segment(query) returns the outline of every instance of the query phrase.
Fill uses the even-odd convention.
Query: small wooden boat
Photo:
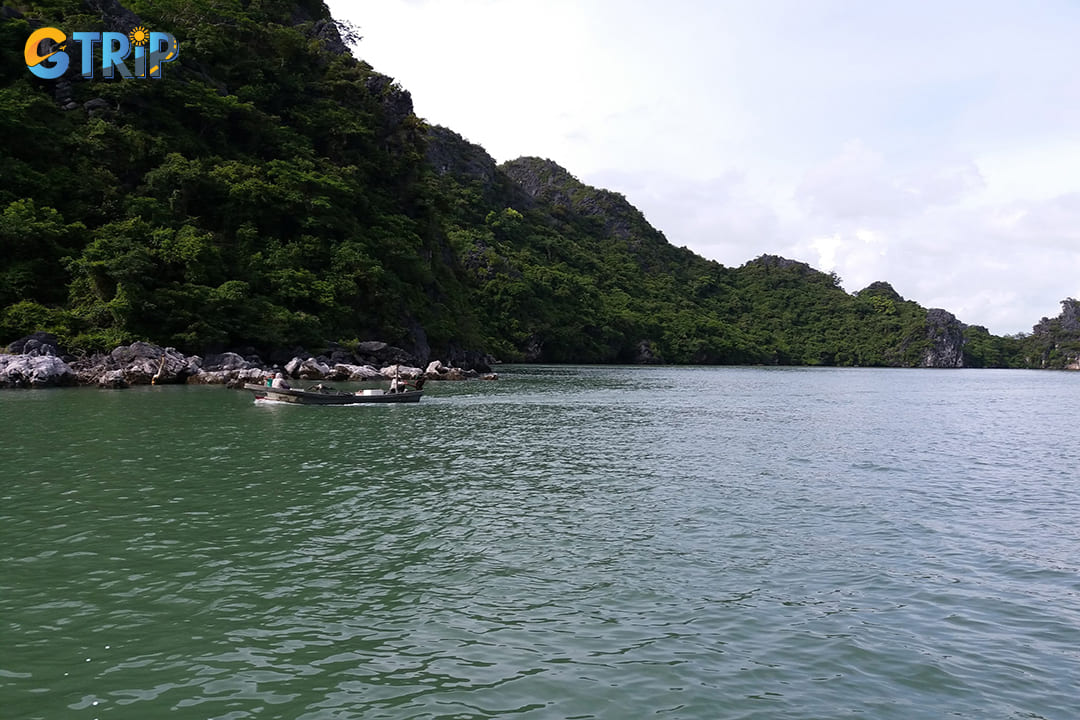
[[[399,403],[419,403],[424,391],[418,389],[391,393],[378,389],[363,390],[356,393],[337,390],[326,386],[318,385],[308,389],[294,389],[274,388],[263,385],[247,383],[243,387],[254,394],[256,401],[269,401],[308,405],[392,404]]]

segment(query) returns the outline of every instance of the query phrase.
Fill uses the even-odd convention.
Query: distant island
[[[46,332],[72,357],[91,357],[141,340],[189,354],[293,355],[295,347],[317,354],[376,340],[404,350],[422,366],[435,359],[465,367],[471,357],[530,362],[830,365],[834,366],[1080,368],[1080,301],[1065,298],[1060,317],[1037,322],[1030,334],[1002,337],[902,297],[884,280],[849,295],[836,278],[795,260],[763,254],[734,269],[674,246],[619,194],[585,185],[552,160],[526,157],[498,165],[481,147],[415,116],[409,92],[350,53],[338,24],[320,0],[269,2],[170,0],[24,0],[0,9],[0,348]],[[84,80],[74,67],[58,80],[41,80],[27,70],[22,49],[33,30],[46,26],[127,33],[137,26],[169,32],[179,40],[180,54],[163,79]]]

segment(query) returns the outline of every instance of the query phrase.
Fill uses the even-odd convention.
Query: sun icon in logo
[[[149,38],[149,33],[143,26],[137,26],[131,30],[128,35],[131,44],[135,46],[147,46]]]

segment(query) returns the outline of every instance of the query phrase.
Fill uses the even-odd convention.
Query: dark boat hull
[[[398,393],[387,393],[376,395],[357,395],[352,393],[331,390],[313,391],[294,389],[276,389],[261,385],[246,383],[243,388],[252,392],[257,400],[271,401],[307,405],[333,405],[418,403],[423,394],[419,389]]]

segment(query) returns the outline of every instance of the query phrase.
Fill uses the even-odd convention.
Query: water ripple
[[[1080,673],[1080,506],[1073,477],[1080,450],[1058,440],[1080,395],[1070,375],[1030,373],[926,373],[774,369],[510,368],[500,382],[436,386],[417,408],[267,408],[216,388],[150,388],[124,392],[9,393],[0,398],[0,415],[24,430],[3,440],[7,467],[26,468],[0,486],[0,608],[7,650],[0,658],[0,690],[10,717],[355,718],[758,718],[1071,717]]]

